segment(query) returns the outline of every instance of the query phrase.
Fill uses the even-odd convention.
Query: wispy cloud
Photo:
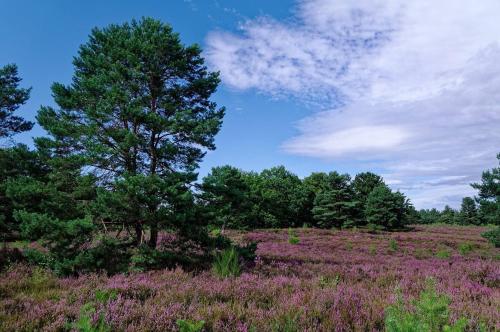
[[[283,144],[283,149],[294,154],[329,159],[348,159],[383,168],[391,185],[407,193],[419,207],[456,205],[461,196],[474,193],[468,184],[478,178],[482,170],[495,164],[495,155],[500,149],[500,46],[500,1],[494,0],[395,1],[302,0],[298,2],[294,16],[285,22],[266,17],[260,17],[241,24],[239,33],[213,32],[207,37],[209,62],[221,71],[225,84],[237,89],[252,89],[274,97],[292,97],[305,102],[318,104],[324,109],[297,123],[298,134]]]

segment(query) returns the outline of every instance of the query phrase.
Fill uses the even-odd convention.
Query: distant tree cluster
[[[480,183],[473,183],[471,186],[479,191],[477,196],[473,198],[469,197],[463,197],[459,211],[447,206],[441,211],[435,209],[423,209],[418,212],[419,217],[418,222],[424,224],[440,223],[466,225],[500,225],[500,154],[498,154],[497,158],[499,162],[499,167],[494,168],[483,172]]]
[[[306,226],[322,228],[340,228],[372,224],[388,229],[396,229],[412,222],[416,212],[409,200],[400,192],[394,192],[385,184],[380,176],[369,172],[357,174],[353,179],[347,174],[340,174],[336,172],[324,173],[319,172],[302,179],[281,166],[264,170],[260,173],[243,171],[231,166],[214,167],[210,174],[204,177],[199,188],[199,203],[204,209],[211,224],[223,228],[253,229],[258,228],[278,228]]]

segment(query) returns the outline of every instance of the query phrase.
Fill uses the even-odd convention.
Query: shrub
[[[377,247],[374,245],[370,245],[369,250],[369,254],[373,256],[375,256],[377,252]]]
[[[217,254],[214,261],[213,266],[213,270],[215,274],[222,278],[229,277],[239,276],[241,272],[240,270],[239,257],[238,253],[234,247],[225,250]]]
[[[214,229],[210,230],[210,235],[214,237],[217,237],[222,235],[222,230],[219,228],[212,228]]]
[[[473,247],[471,243],[460,243],[458,246],[458,250],[461,255],[466,255],[472,251],[473,249]]]
[[[487,232],[481,234],[481,236],[485,238],[492,244],[497,248],[500,247],[500,226],[498,226],[493,229]]]
[[[450,257],[450,251],[446,249],[441,249],[437,251],[436,256],[438,258],[442,259],[446,259]]]
[[[450,324],[449,313],[449,309],[450,299],[445,295],[436,293],[434,280],[428,279],[426,283],[426,288],[421,292],[418,300],[412,301],[412,310],[409,310],[402,297],[401,291],[397,289],[397,299],[395,303],[387,308],[385,312],[385,324],[387,332],[418,332],[422,331],[435,332],[439,332],[443,331],[450,332],[459,332],[465,330],[467,322],[464,318],[460,319],[454,324]]]
[[[319,286],[324,289],[325,288],[334,288],[338,285],[340,281],[340,276],[338,275],[333,276],[335,277],[329,276],[320,276],[319,279]]]
[[[95,312],[95,309],[92,303],[88,303],[82,306],[78,320],[72,325],[74,329],[80,332],[107,332],[112,330],[106,323],[102,314],[99,317],[98,321],[95,323],[92,322],[92,317]]]
[[[106,289],[102,290],[98,289],[95,292],[95,297],[96,301],[100,303],[105,304],[111,300],[115,300],[117,298],[118,294],[116,290],[112,290]]]
[[[237,246],[234,247],[237,252],[239,259],[245,262],[252,262],[255,260],[257,247],[257,243],[255,242],[250,242],[245,245]]]
[[[373,223],[369,223],[367,226],[368,232],[372,234],[376,234],[383,230],[383,227]]]
[[[180,332],[201,332],[206,322],[202,320],[198,321],[192,321],[188,320],[178,319],[176,322]]]
[[[299,313],[290,312],[275,320],[271,327],[271,331],[274,332],[296,332],[300,330],[297,326],[297,322],[299,317]]]
[[[23,261],[25,257],[20,249],[16,248],[0,248],[0,270],[1,270],[5,267],[9,266],[10,264]]]
[[[398,244],[395,239],[391,239],[389,242],[389,247],[390,251],[394,252],[398,251],[399,247]]]
[[[288,231],[288,241],[290,244],[294,244],[294,245],[299,243],[300,241],[294,229],[289,228]]]
[[[414,257],[418,259],[424,259],[428,258],[432,256],[432,252],[431,250],[427,248],[423,249],[421,248],[417,248],[414,252]]]

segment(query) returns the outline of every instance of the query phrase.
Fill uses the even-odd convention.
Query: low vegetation
[[[104,274],[85,274],[78,277],[58,277],[45,269],[14,265],[0,275],[0,319],[3,331],[52,330],[67,330],[76,324],[91,323],[94,330],[107,328],[111,331],[176,331],[202,327],[202,331],[283,331],[285,327],[290,330],[342,331],[426,331],[426,326],[432,326],[431,331],[468,331],[495,331],[500,329],[499,251],[480,236],[487,228],[475,226],[417,226],[412,232],[393,233],[382,231],[375,235],[360,229],[356,231],[349,230],[293,229],[301,239],[300,245],[289,245],[287,230],[227,231],[228,236],[235,241],[258,242],[257,255],[251,264],[240,264],[240,276],[222,278],[210,269],[194,273],[179,269],[138,272],[108,276]],[[451,254],[445,261],[433,255],[446,244]],[[461,243],[471,243],[475,249],[462,257],[458,248]],[[395,252],[382,251],[395,236],[400,249]],[[430,256],[418,257],[418,250],[431,251]],[[368,254],[372,247],[380,248],[374,256]],[[346,241],[355,244],[349,251]]]

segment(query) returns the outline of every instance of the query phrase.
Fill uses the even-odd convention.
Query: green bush
[[[96,301],[100,303],[105,304],[108,302],[117,298],[118,294],[116,290],[109,289],[101,290],[97,289],[95,292],[95,297]]]
[[[288,241],[290,244],[294,244],[294,245],[299,243],[300,241],[299,237],[297,236],[296,231],[290,228],[288,230]]]
[[[400,290],[397,290],[397,299],[395,303],[387,308],[385,312],[385,324],[387,332],[419,332],[423,331],[430,332],[461,332],[465,330],[467,324],[467,320],[463,318],[459,319],[455,324],[450,324],[449,313],[449,308],[450,300],[446,295],[438,294],[435,288],[435,283],[432,279],[428,279],[426,283],[426,288],[420,294],[419,299],[411,301],[411,309],[409,309],[403,298]]]
[[[458,250],[461,255],[466,255],[472,251],[473,249],[473,245],[470,243],[460,243],[458,246]]]
[[[95,307],[94,309],[93,303],[88,303],[82,306],[78,320],[74,323],[72,327],[76,330],[80,332],[107,332],[112,330],[106,323],[102,314],[100,316],[97,322],[94,325],[92,321],[92,316],[95,312]]]
[[[241,245],[234,247],[237,252],[239,259],[245,262],[253,262],[256,256],[257,244],[256,242],[251,242],[244,245]]]
[[[373,223],[369,223],[367,226],[367,228],[368,232],[372,234],[376,234],[383,230],[383,227]]]
[[[322,289],[327,288],[334,288],[338,285],[340,281],[340,276],[338,275],[334,275],[336,276],[320,276],[319,279],[319,285]]]
[[[213,270],[217,276],[224,278],[229,277],[239,276],[241,272],[240,267],[239,261],[239,257],[238,253],[234,247],[225,250],[217,254],[213,263]]]
[[[414,252],[414,257],[418,259],[424,259],[428,258],[432,256],[432,251],[428,248],[422,249],[424,248],[417,248]]]
[[[481,236],[485,238],[497,248],[499,248],[500,246],[500,226],[498,226],[493,229],[487,232],[481,234]]]
[[[180,332],[198,332],[202,331],[203,328],[205,323],[203,320],[197,321],[192,321],[188,320],[178,319],[176,322]]]
[[[436,256],[438,258],[442,259],[446,259],[450,257],[450,251],[446,249],[441,249],[437,251]]]
[[[272,325],[270,330],[273,332],[296,332],[300,330],[297,326],[297,322],[299,317],[300,312],[288,312],[280,317],[275,319],[275,321]]]
[[[399,250],[399,246],[395,239],[391,239],[389,242],[389,247],[390,251],[395,252]]]

